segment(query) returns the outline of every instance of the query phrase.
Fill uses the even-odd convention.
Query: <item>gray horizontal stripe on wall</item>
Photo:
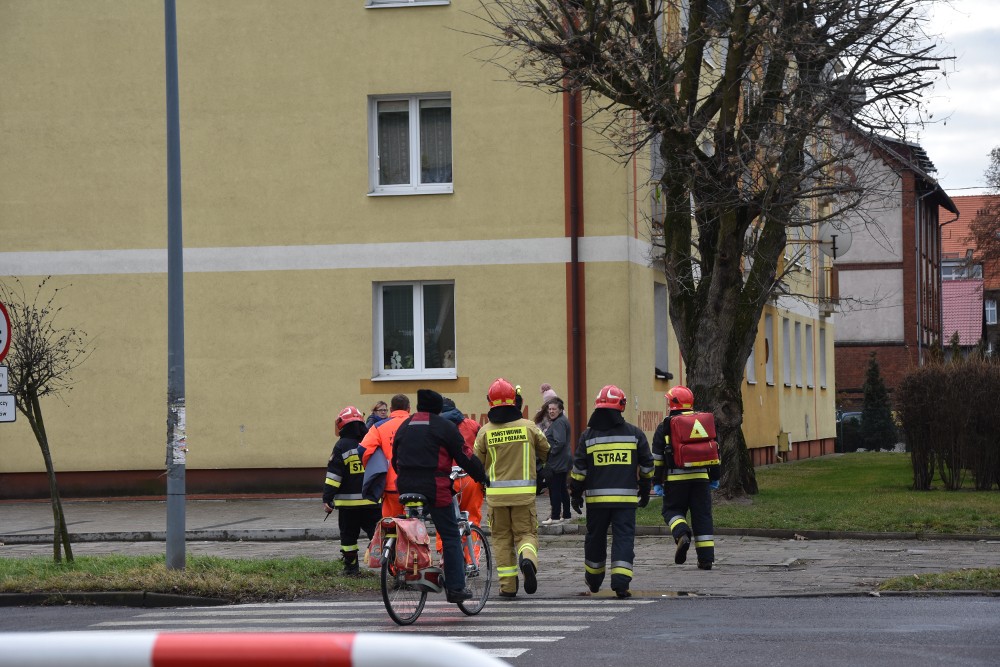
[[[570,261],[570,240],[561,238],[320,245],[312,246],[276,246],[189,248],[184,249],[184,273],[224,272],[427,267],[565,263]],[[123,249],[20,252],[0,253],[0,274],[21,276],[52,275],[155,274],[166,272],[166,249]],[[651,245],[645,241],[626,236],[586,237],[580,240],[580,260],[586,262],[617,262],[628,261],[644,266],[650,265]]]

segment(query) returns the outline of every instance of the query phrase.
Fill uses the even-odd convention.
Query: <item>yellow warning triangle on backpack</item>
[[[691,440],[702,439],[708,439],[708,435],[705,429],[699,420],[695,419],[689,439]]]

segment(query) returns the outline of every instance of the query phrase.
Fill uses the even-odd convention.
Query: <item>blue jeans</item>
[[[455,506],[449,506],[430,508],[430,515],[437,532],[442,538],[445,581],[447,590],[460,591],[465,590],[465,562],[457,520]]]

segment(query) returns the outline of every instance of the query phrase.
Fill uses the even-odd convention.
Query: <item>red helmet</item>
[[[665,395],[668,400],[668,408],[670,411],[683,410],[689,410],[693,409],[693,405],[694,399],[693,394],[690,389],[684,386],[677,386],[670,389]]]
[[[499,378],[493,382],[488,391],[487,398],[490,407],[509,406],[515,406],[516,391],[514,386],[503,378]]]
[[[346,406],[338,415],[335,423],[338,434],[346,424],[352,422],[364,422],[364,417],[360,411],[353,406]]]
[[[596,408],[610,408],[624,411],[627,400],[625,393],[615,385],[606,385],[598,392],[594,406]]]

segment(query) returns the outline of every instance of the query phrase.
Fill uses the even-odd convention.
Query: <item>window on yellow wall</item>
[[[809,388],[814,388],[814,357],[813,334],[813,326],[810,324],[806,324],[805,329],[806,361],[806,383]]]
[[[820,388],[827,388],[827,383],[826,349],[826,330],[824,326],[819,329],[819,349],[820,383]]]
[[[803,385],[803,361],[802,346],[801,323],[795,321],[794,326],[795,352],[795,376],[796,386],[801,388]]]
[[[437,5],[446,5],[450,4],[450,0],[365,0],[365,6],[370,8],[393,7],[403,7]]]
[[[764,343],[766,384],[769,386],[774,386],[774,361],[773,357],[774,337],[775,336],[773,315],[767,314],[765,317],[765,339]]]
[[[456,342],[453,282],[394,282],[390,283],[376,283],[374,287],[374,351],[375,365],[373,377],[390,378],[447,378],[456,376]]]
[[[659,283],[654,283],[654,332],[655,350],[654,369],[655,377],[659,379],[670,379],[668,349],[669,339],[668,296],[666,285]]]
[[[746,379],[749,384],[756,384],[756,367],[755,346],[752,346],[750,352],[746,365],[745,372]]]
[[[449,94],[428,94],[428,95],[382,96],[369,98],[369,111],[370,193],[391,195],[451,193],[453,188],[451,100]]]
[[[791,345],[790,322],[788,318],[782,318],[782,349],[783,371],[783,382],[786,387],[790,387],[792,379],[791,354]]]

